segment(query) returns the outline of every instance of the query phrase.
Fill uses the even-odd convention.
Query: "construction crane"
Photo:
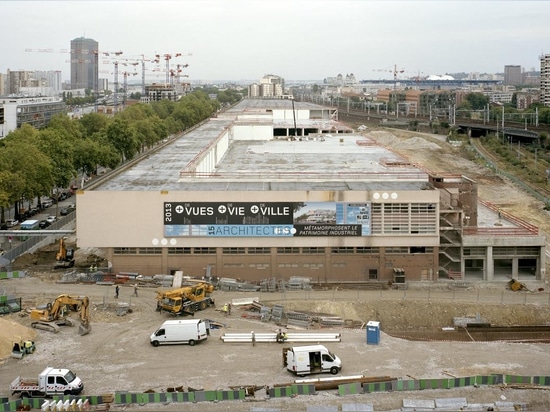
[[[116,51],[111,51],[93,50],[81,49],[79,53],[81,55],[75,60],[72,59],[65,62],[72,63],[94,63],[95,70],[93,82],[94,82],[93,86],[94,92],[95,110],[97,113],[97,102],[99,95],[98,85],[99,63],[99,56],[108,57],[116,57],[120,56],[124,53],[120,50]],[[59,53],[72,54],[76,51],[73,49],[64,49],[42,48],[32,49],[34,48],[26,48],[24,52],[53,53]],[[114,83],[118,83],[116,79]]]
[[[397,81],[397,77],[398,73],[402,73],[406,71],[403,69],[397,69],[397,65],[396,64],[392,67],[394,68],[377,69],[376,71],[381,72],[389,72],[393,74],[394,84],[394,90],[396,89]]]
[[[179,53],[171,54],[155,54],[155,56],[156,60],[160,61],[161,57],[166,63],[166,85],[170,84],[170,59],[185,56],[189,56],[192,54],[185,54],[178,52]]]
[[[124,82],[124,86],[123,103],[123,107],[127,106],[126,105],[126,99],[128,91],[127,82],[128,75],[129,76],[134,76],[138,74],[137,72],[129,72],[125,71],[121,74],[123,74]]]
[[[190,65],[186,64],[182,65],[183,64],[179,64],[175,66],[176,67],[170,69],[170,73],[171,85],[175,84],[173,83],[175,78],[178,84],[181,77],[188,77],[188,75],[180,74],[184,71],[182,70]]]

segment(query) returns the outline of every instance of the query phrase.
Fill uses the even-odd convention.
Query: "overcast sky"
[[[95,1],[10,1],[0,0],[0,25],[3,39],[0,43],[0,73],[10,70],[62,70],[64,81],[70,77],[69,54],[37,52],[41,49],[70,49],[70,40],[83,36],[98,41],[100,51],[123,51],[121,58],[152,57],[156,54],[185,54],[171,60],[171,64],[190,64],[184,71],[191,80],[257,80],[265,74],[275,74],[290,80],[316,80],[353,73],[358,80],[392,78],[394,67],[401,71],[399,78],[421,75],[467,72],[493,73],[504,72],[504,65],[520,65],[527,70],[540,69],[539,55],[550,52],[550,1],[468,1],[434,0],[430,1],[320,0],[203,0],[158,1],[154,0]],[[100,77],[112,78],[113,64],[102,64]],[[142,71],[131,66],[126,71]]]

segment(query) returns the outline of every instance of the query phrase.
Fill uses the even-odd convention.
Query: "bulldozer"
[[[48,303],[45,308],[38,308],[31,310],[30,316],[33,321],[30,325],[34,328],[50,331],[55,333],[59,332],[59,326],[63,325],[74,326],[74,321],[68,316],[71,311],[78,313],[80,321],[79,330],[79,335],[86,335],[91,331],[89,305],[89,298],[86,296],[72,296],[64,294],[58,296],[52,303]]]
[[[71,268],[75,265],[74,250],[71,248],[67,248],[65,244],[66,237],[62,237],[59,242],[59,249],[56,255],[56,262],[54,266],[55,269],[62,268]]]
[[[174,315],[194,315],[196,311],[204,310],[208,307],[214,305],[214,299],[210,296],[214,289],[214,285],[207,283],[201,282],[196,284],[170,290],[157,292],[157,310],[161,312],[164,311]]]

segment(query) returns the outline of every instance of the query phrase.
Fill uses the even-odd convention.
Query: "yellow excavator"
[[[79,335],[87,335],[91,330],[89,304],[89,298],[86,296],[72,296],[65,294],[58,296],[52,303],[48,303],[45,308],[37,308],[32,310],[30,316],[33,321],[31,325],[33,328],[45,330],[57,333],[60,325],[74,326],[74,322],[69,316],[69,312],[77,312],[80,320]]]
[[[56,262],[54,266],[55,269],[60,268],[72,268],[75,263],[74,253],[74,249],[66,247],[65,242],[66,237],[62,237],[59,242],[59,249],[56,255]]]
[[[180,288],[164,291],[157,291],[157,310],[161,312],[165,311],[174,315],[184,315],[188,314],[193,315],[197,311],[203,310],[210,306],[214,305],[214,300],[210,295],[215,290],[212,284],[200,282],[194,285],[185,286]]]

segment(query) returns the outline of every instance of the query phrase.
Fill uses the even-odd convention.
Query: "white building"
[[[0,138],[5,137],[9,132],[18,128],[23,124],[28,124],[37,128],[45,127],[54,115],[61,113],[66,113],[66,105],[60,98],[52,97],[10,97],[6,98],[0,98]]]

